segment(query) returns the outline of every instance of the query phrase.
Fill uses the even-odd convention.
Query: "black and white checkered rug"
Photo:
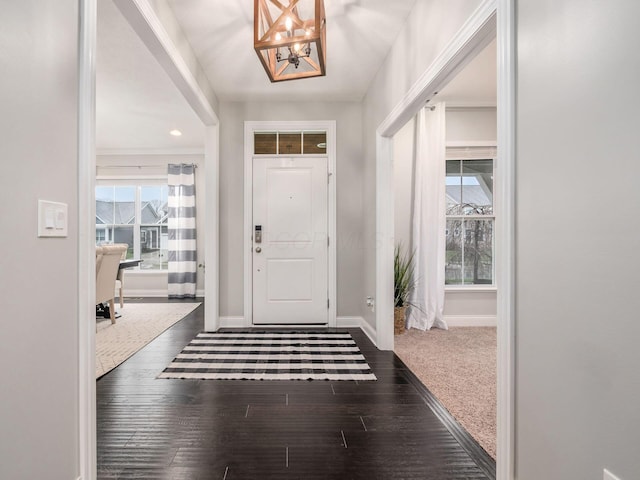
[[[367,362],[349,333],[336,333],[302,332],[247,332],[201,333],[185,347],[173,361],[157,378],[162,378],[240,380],[377,380]]]

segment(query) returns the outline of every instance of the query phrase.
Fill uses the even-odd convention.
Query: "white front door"
[[[252,252],[253,298],[253,324],[326,324],[328,320],[328,179],[327,158],[253,158],[253,248]]]

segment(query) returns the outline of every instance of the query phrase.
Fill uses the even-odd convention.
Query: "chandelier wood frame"
[[[321,76],[325,76],[326,52],[325,8],[323,0],[305,0],[305,4],[313,4],[313,16],[309,18],[301,18],[300,10],[303,0],[254,0],[254,48],[271,82],[275,82]]]

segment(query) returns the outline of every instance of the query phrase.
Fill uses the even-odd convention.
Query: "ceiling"
[[[198,58],[218,99],[222,101],[303,101],[321,99],[328,101],[361,101],[404,24],[416,0],[326,0],[327,28],[327,76],[323,77],[271,84],[253,48],[253,0],[167,0],[186,38]],[[99,152],[120,151],[180,151],[203,148],[204,129],[201,122],[165,72],[111,0],[101,0],[98,4],[98,27],[96,73],[96,145]],[[491,44],[437,96],[449,102],[484,105],[495,104],[495,43]],[[169,135],[171,129],[179,129],[183,134],[180,138]]]
[[[204,135],[202,123],[160,65],[146,47],[111,0],[100,0],[98,4],[96,67],[96,147],[99,153],[111,150],[168,150],[192,148],[202,148]],[[178,129],[184,134],[177,138],[168,133],[173,129]]]
[[[408,16],[416,0],[325,0],[327,24],[327,75],[322,77],[271,84],[253,48],[253,0],[169,0],[170,5],[186,37],[200,61],[219,100],[313,100],[319,98],[329,101],[361,100],[373,78],[405,23]]]
[[[497,48],[495,39],[482,51],[438,93],[437,97],[433,101],[443,101],[451,105],[472,107],[496,106],[497,98]]]

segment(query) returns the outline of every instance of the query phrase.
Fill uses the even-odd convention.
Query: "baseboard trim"
[[[375,345],[377,345],[376,340],[376,332],[372,326],[361,316],[345,316],[341,317],[337,317],[337,328],[360,328],[372,342]]]
[[[167,289],[137,289],[139,290],[125,288],[125,298],[130,297],[137,297],[160,298],[165,298],[169,295]],[[196,290],[196,297],[204,297],[204,290]],[[119,295],[119,293],[116,294]],[[115,297],[118,298],[118,296]]]
[[[321,329],[329,327],[327,324],[304,324],[300,325],[292,324],[252,324],[251,328],[278,329],[285,329],[289,328],[298,329]]]
[[[336,328],[360,328],[375,345],[376,343],[376,333],[372,326],[362,317],[358,316],[340,316],[336,318]],[[284,328],[291,327],[291,325],[254,325],[248,326],[246,325],[244,316],[221,316],[219,324],[220,328]],[[324,326],[314,325],[304,326],[296,325],[295,328],[325,328]]]
[[[302,328],[326,328],[326,325],[298,325],[276,324],[270,324],[262,325],[258,324],[250,325],[246,325],[246,320],[244,316],[221,316],[219,324],[220,328],[286,328],[293,327],[297,329]]]
[[[133,289],[125,289],[124,293],[125,295],[125,299],[128,297],[145,297],[154,298],[167,297],[169,292],[165,289],[141,289],[137,290]]]
[[[358,316],[344,316],[336,318],[336,328],[359,328],[362,324],[363,318]]]
[[[445,315],[444,320],[449,327],[497,327],[497,315]]]
[[[245,320],[244,316],[221,316],[219,319],[219,324],[220,328],[246,328]]]
[[[360,327],[374,345],[378,346],[377,339],[377,333],[373,326],[367,322],[363,317],[362,319],[361,325]]]

